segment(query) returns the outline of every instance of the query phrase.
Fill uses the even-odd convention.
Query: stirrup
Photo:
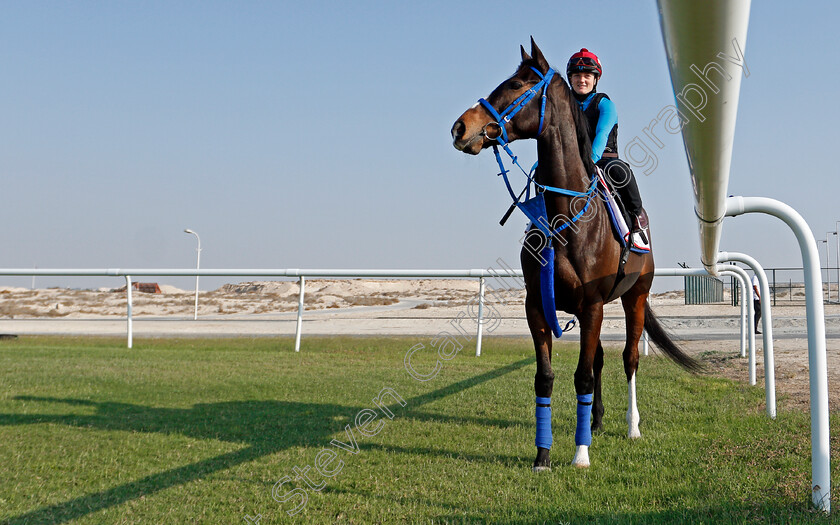
[[[632,224],[630,228],[628,239],[632,242],[632,234],[638,233],[645,244],[648,244],[648,240],[640,224],[640,216],[634,214],[632,218]]]

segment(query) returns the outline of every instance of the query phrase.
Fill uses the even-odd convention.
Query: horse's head
[[[498,85],[487,98],[481,100],[462,114],[452,127],[453,146],[460,151],[475,155],[483,149],[498,143],[499,136],[506,142],[527,138],[534,138],[540,133],[541,117],[541,106],[540,97],[533,93],[535,86],[541,82],[550,68],[540,49],[531,37],[531,51],[530,55],[520,46],[522,61],[515,74]],[[507,113],[505,109],[510,109],[514,114]],[[525,104],[517,109],[522,100]],[[506,118],[498,119],[499,115]]]

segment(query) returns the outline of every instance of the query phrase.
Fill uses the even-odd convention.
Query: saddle
[[[616,198],[601,169],[597,168],[599,184],[599,190],[610,218],[614,233],[623,248],[630,242],[630,251],[643,254],[651,251],[649,231],[649,224],[647,212],[643,209],[639,217],[639,223],[641,231],[632,232],[632,240],[628,221],[629,215]]]

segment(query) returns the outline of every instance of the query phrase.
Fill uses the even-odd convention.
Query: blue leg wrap
[[[577,422],[575,436],[575,442],[576,446],[591,446],[591,424],[590,422],[593,398],[593,394],[585,394],[583,395],[577,395],[578,404],[577,405]]]
[[[550,449],[552,444],[551,417],[551,409],[550,405],[551,399],[544,397],[536,397],[536,436],[535,443],[537,447]]]

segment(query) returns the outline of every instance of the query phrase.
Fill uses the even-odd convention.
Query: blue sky
[[[472,158],[452,149],[449,130],[456,117],[515,70],[520,48],[532,34],[553,66],[562,70],[569,55],[583,46],[600,55],[606,71],[599,87],[618,104],[621,149],[673,100],[655,2],[528,2],[513,9],[503,2],[7,2],[0,4],[0,175],[3,185],[0,267],[114,267],[187,268],[195,265],[195,239],[182,231],[190,227],[202,236],[202,268],[488,268],[499,257],[516,264],[524,217],[497,225],[509,202],[490,151]],[[775,197],[799,210],[820,239],[840,221],[840,184],[831,164],[840,113],[830,87],[838,85],[837,5],[826,0],[797,7],[788,2],[753,2],[745,56],[751,75],[743,80],[729,193]],[[699,247],[687,164],[680,135],[667,135],[654,173],[637,178],[651,218],[658,266],[699,265]],[[725,220],[721,249],[751,253],[766,267],[801,265],[794,237],[776,218],[747,216]],[[113,279],[72,280],[74,286],[110,285]],[[533,157],[534,142],[515,144],[522,158]],[[39,278],[38,286],[70,282],[56,278]],[[5,279],[2,284],[29,284],[29,279]],[[189,288],[190,279],[172,282]]]

